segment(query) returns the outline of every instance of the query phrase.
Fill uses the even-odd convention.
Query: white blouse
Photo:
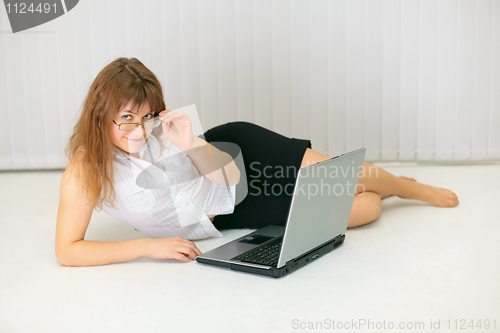
[[[150,135],[147,142],[140,149],[138,158],[125,153],[115,147],[114,174],[114,186],[116,195],[113,208],[106,201],[102,207],[104,211],[144,233],[152,237],[170,237],[179,236],[183,238],[195,240],[211,237],[222,237],[221,233],[213,226],[207,215],[231,214],[234,210],[236,186],[226,186],[215,183],[204,177],[194,165],[189,156],[173,145],[163,134],[159,137],[163,143],[163,151],[154,135]]]

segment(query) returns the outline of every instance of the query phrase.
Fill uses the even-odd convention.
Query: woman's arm
[[[162,123],[163,133],[166,138],[179,149],[186,153],[193,163],[203,176],[215,183],[227,186],[237,185],[240,180],[240,171],[230,155],[209,144],[204,140],[198,137],[193,134],[191,121],[187,115],[183,113],[178,113],[168,110],[164,110],[159,113]]]
[[[231,156],[227,153],[221,151],[201,138],[193,135],[193,147],[185,151],[188,156],[199,171],[203,175],[212,182],[222,185],[230,186],[238,184],[240,179],[240,172]]]
[[[95,199],[89,198],[83,189],[82,184],[76,176],[78,169],[74,163],[70,163],[63,175],[60,187],[60,200],[57,218],[55,245],[56,257],[62,266],[93,266],[128,261],[144,256],[160,259],[177,259],[188,262],[201,253],[194,243],[179,237],[151,239],[146,238],[116,242],[88,241],[84,239],[94,207]]]

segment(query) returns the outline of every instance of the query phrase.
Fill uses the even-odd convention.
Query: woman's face
[[[132,101],[118,111],[110,125],[109,131],[111,138],[113,144],[124,152],[137,156],[140,149],[145,142],[145,139],[151,134],[152,129],[145,130],[143,126],[139,126],[131,131],[126,131],[120,130],[117,124],[136,123],[141,124],[154,118],[154,115],[150,108],[150,104],[146,101],[138,112],[137,110],[132,110]]]

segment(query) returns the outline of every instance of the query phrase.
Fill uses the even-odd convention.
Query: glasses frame
[[[153,127],[150,128],[152,129],[160,125],[161,123],[161,119],[160,121],[159,117],[156,117],[152,120],[146,121],[146,122],[142,124],[136,123],[122,123],[118,124],[115,120],[113,120],[114,124],[116,124],[117,125],[119,130],[124,131],[132,131],[136,129],[136,128],[140,126],[144,126],[145,131],[146,129],[145,125],[152,122],[153,123]],[[120,127],[123,125],[135,125],[135,127],[134,128],[129,130],[125,130]],[[156,124],[155,126],[155,122],[159,122]]]

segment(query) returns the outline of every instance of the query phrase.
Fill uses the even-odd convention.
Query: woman
[[[86,97],[81,115],[66,150],[70,162],[62,177],[56,232],[56,256],[61,264],[67,266],[86,266],[128,261],[143,256],[159,259],[176,259],[189,262],[202,253],[191,240],[223,235],[217,229],[234,228],[259,228],[268,224],[285,224],[292,191],[282,191],[277,195],[265,191],[267,185],[286,187],[294,184],[296,173],[274,174],[268,171],[286,167],[301,168],[331,158],[311,149],[311,141],[285,137],[256,125],[244,122],[227,123],[209,130],[204,134],[205,140],[193,135],[191,120],[184,114],[165,110],[161,86],[155,75],[136,59],[119,58],[104,68],[93,82]],[[378,167],[364,162],[347,227],[355,227],[374,221],[381,213],[381,199],[391,195],[425,201],[439,207],[452,207],[458,205],[458,199],[452,191],[419,183],[410,178],[395,176]],[[94,208],[100,208],[152,237],[118,242],[87,241],[84,237]],[[237,155],[217,148],[216,142],[227,142],[237,145],[243,158],[246,175],[245,181],[234,159]],[[235,195],[242,186],[248,189],[248,193],[243,199]]]

